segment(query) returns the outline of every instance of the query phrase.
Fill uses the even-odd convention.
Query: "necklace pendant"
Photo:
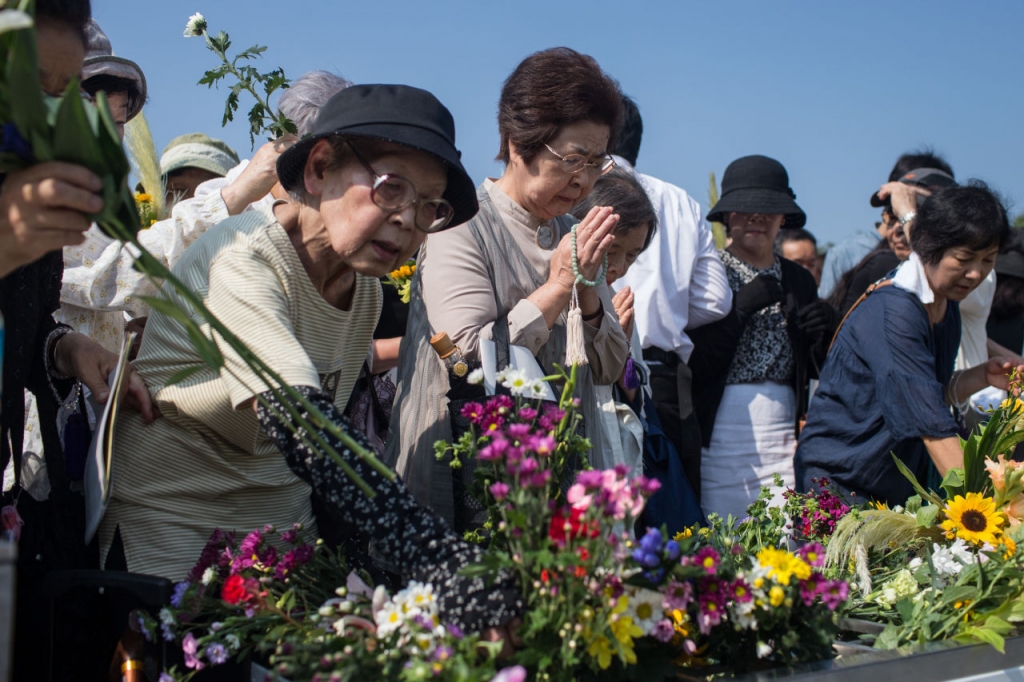
[[[540,247],[544,249],[549,249],[554,245],[555,239],[555,232],[552,226],[546,223],[539,225],[535,233],[535,243]]]

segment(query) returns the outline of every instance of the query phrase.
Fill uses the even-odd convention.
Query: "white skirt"
[[[724,518],[730,514],[737,518],[747,517],[746,508],[759,497],[761,486],[773,486],[773,475],[780,474],[784,486],[791,487],[795,485],[793,462],[797,441],[794,432],[796,413],[796,400],[794,388],[766,380],[762,383],[727,385],[718,409],[709,448],[702,448],[701,471],[701,494],[702,506],[706,514],[717,513]]]

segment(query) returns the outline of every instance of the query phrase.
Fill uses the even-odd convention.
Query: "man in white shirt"
[[[653,399],[664,430],[675,446],[690,483],[699,497],[701,436],[693,413],[690,391],[691,377],[687,364],[693,345],[686,331],[725,317],[732,306],[732,295],[724,268],[716,251],[710,227],[702,218],[700,205],[681,188],[648,175],[636,173],[658,214],[658,229],[649,248],[640,255],[634,265],[615,285],[618,290],[628,286],[634,294],[635,322],[644,352],[644,359],[650,367]],[[624,124],[614,152],[617,165],[632,169],[637,157],[642,135],[642,120],[634,101],[624,96]]]

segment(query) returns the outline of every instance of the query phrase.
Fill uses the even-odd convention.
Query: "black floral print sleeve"
[[[357,530],[374,541],[375,547],[389,563],[402,567],[405,579],[431,583],[438,592],[441,619],[470,633],[502,625],[522,612],[522,597],[510,574],[500,573],[491,580],[464,577],[456,573],[461,567],[479,561],[482,555],[481,548],[464,541],[437,515],[417,503],[401,480],[388,481],[336,439],[324,433],[320,433],[377,494],[372,500],[366,496],[330,458],[322,457],[302,441],[302,429],[296,434],[280,415],[287,415],[284,405],[269,392],[261,394],[270,406],[258,405],[257,414],[261,428],[282,452],[294,473],[311,485],[314,493],[341,518],[354,525]],[[365,438],[339,413],[331,399],[318,388],[300,386],[294,388],[315,405],[325,416],[341,426],[364,447],[370,448]],[[299,407],[304,417],[309,415]]]

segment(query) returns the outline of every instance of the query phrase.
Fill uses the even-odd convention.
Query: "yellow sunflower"
[[[986,543],[993,545],[997,544],[997,536],[1002,532],[1000,528],[1005,521],[1004,517],[996,511],[994,500],[975,493],[968,493],[966,498],[958,495],[946,507],[944,511],[947,518],[941,525],[949,539],[958,537],[968,542],[980,545]]]

